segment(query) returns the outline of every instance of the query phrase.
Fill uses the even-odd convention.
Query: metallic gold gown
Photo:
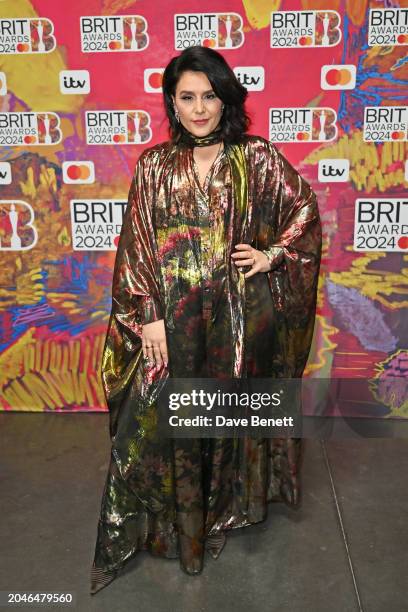
[[[122,566],[140,549],[169,558],[179,557],[182,567],[190,574],[201,571],[205,547],[217,558],[225,541],[224,532],[265,520],[268,501],[282,501],[293,507],[300,501],[299,469],[301,456],[300,438],[258,438],[166,439],[157,434],[157,395],[166,377],[203,377],[222,378],[257,377],[302,377],[312,339],[321,251],[321,227],[316,197],[310,186],[268,140],[246,134],[241,144],[223,146],[201,188],[192,148],[165,142],[145,150],[138,160],[131,186],[115,263],[112,290],[112,307],[103,357],[102,378],[110,415],[111,458],[102,500],[91,580],[93,594],[113,580]],[[164,318],[169,358],[168,368],[154,369],[144,361],[141,346],[142,325]],[[237,243],[248,243],[272,257],[273,269],[246,279],[230,258]]]

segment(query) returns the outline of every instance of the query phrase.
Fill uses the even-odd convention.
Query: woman
[[[168,558],[179,557],[182,569],[190,575],[201,573],[205,548],[216,559],[225,543],[225,531],[265,520],[268,501],[282,501],[293,507],[299,503],[300,487],[298,477],[300,438],[263,439],[255,438],[165,439],[156,433],[157,399],[162,383],[169,377],[243,378],[248,377],[302,377],[312,338],[321,247],[321,228],[315,193],[273,145],[261,137],[247,135],[249,120],[243,108],[247,93],[219,52],[203,47],[190,47],[169,62],[163,77],[164,100],[172,139],[144,150],[137,162],[117,251],[112,288],[112,309],[103,357],[102,376],[110,414],[111,460],[103,496],[92,576],[92,594],[112,581],[128,559],[141,549]]]

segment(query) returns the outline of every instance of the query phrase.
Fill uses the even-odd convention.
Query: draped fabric
[[[216,558],[221,553],[227,530],[247,526],[266,519],[268,502],[281,501],[294,508],[300,503],[301,489],[299,475],[302,447],[300,438],[256,438],[166,439],[157,433],[157,395],[168,377],[238,378],[243,377],[299,378],[303,375],[312,340],[321,249],[321,227],[316,197],[312,189],[273,144],[258,136],[244,136],[241,143],[223,146],[201,187],[192,147],[164,142],[145,150],[138,160],[132,181],[115,263],[112,287],[112,305],[102,363],[102,380],[109,410],[111,457],[102,499],[91,579],[92,594],[113,580],[125,562],[142,549],[155,555],[180,559],[181,567],[190,574],[201,572],[205,548]],[[143,357],[141,343],[142,325],[164,319],[169,358],[168,367],[154,368]],[[272,270],[246,279],[230,258],[237,243],[247,243],[267,254],[272,263]]]

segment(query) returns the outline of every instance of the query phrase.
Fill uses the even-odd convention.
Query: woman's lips
[[[206,120],[193,120],[194,123],[199,125],[203,125],[208,122],[208,119],[204,119]]]

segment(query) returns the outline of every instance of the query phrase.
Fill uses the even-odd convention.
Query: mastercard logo
[[[80,179],[83,180],[87,180],[90,176],[90,170],[89,166],[85,165],[70,165],[67,170],[67,174],[71,180],[76,180]]]
[[[127,141],[126,136],[125,134],[116,134],[114,135],[113,135],[112,139],[114,143],[118,143],[119,144]]]
[[[403,131],[393,131],[391,134],[391,139],[396,141],[399,140],[404,140],[405,138],[405,132]]]
[[[162,85],[163,75],[159,73],[152,73],[150,76],[149,80],[149,84],[151,88],[158,89],[162,87]]]
[[[408,34],[399,34],[397,37],[397,42],[400,44],[408,44]]]
[[[298,132],[296,135],[296,140],[301,141],[305,141],[309,140],[310,136],[310,134],[306,132]]]
[[[70,161],[62,163],[63,179],[64,183],[69,184],[92,184],[95,180],[95,175],[94,166],[93,162],[89,161]]]
[[[326,65],[321,67],[321,88],[325,90],[341,90],[354,89],[356,84],[356,65]]]
[[[202,42],[202,46],[206,47],[210,47],[211,48],[216,46],[216,41],[213,39],[204,39]]]
[[[310,36],[303,36],[298,39],[298,44],[301,46],[309,46],[313,44],[313,38]]]
[[[30,50],[30,45],[26,43],[18,43],[16,46],[16,51],[22,53],[31,51]]]
[[[408,249],[408,236],[402,236],[398,239],[397,243],[399,248],[404,249]]]
[[[113,51],[122,49],[122,43],[119,41],[110,41],[108,47],[109,45],[109,49],[113,50],[115,50]]]
[[[162,91],[162,84],[164,68],[148,68],[150,69],[145,69],[144,74],[144,88],[146,92],[151,93],[158,93]]]
[[[352,75],[348,69],[332,69],[327,72],[326,77],[326,81],[330,86],[341,85],[345,85],[349,84],[352,79]]]

